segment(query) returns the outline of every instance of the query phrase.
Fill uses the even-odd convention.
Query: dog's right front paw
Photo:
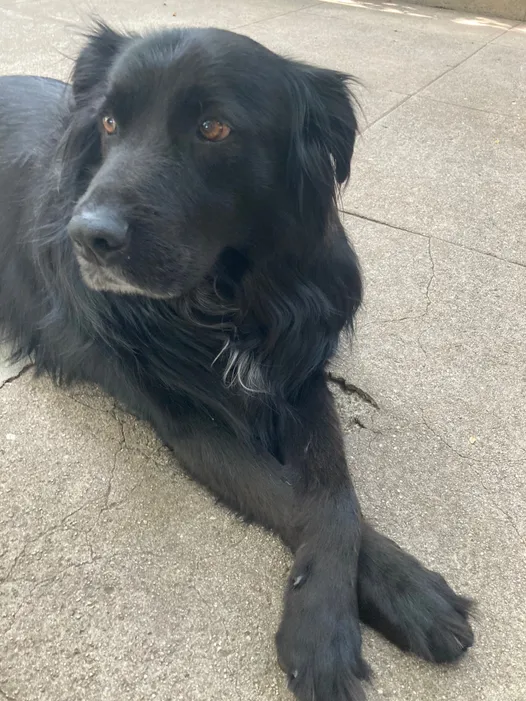
[[[292,574],[290,586],[286,594],[284,615],[276,639],[279,663],[289,680],[289,688],[300,701],[364,701],[365,697],[361,682],[369,677],[369,670],[361,655],[361,634],[357,616],[353,614],[351,605],[352,590],[350,585],[332,585],[326,576],[312,576],[301,579],[302,574]]]

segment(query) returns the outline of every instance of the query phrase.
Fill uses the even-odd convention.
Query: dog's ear
[[[76,62],[72,77],[73,95],[77,103],[92,99],[93,93],[99,86],[103,87],[110,67],[118,54],[132,38],[130,35],[124,35],[116,32],[102,22],[96,22],[94,30],[86,35],[88,42],[81,52]]]
[[[292,63],[290,103],[292,118],[288,165],[288,178],[291,188],[298,193],[300,207],[310,210],[312,205],[317,203],[326,212],[337,191],[337,187],[346,182],[350,174],[350,166],[357,130],[357,123],[353,98],[348,86],[351,77],[337,71],[314,67],[299,63]]]
[[[86,35],[87,42],[75,64],[72,77],[72,98],[69,119],[58,146],[57,155],[64,173],[62,177],[78,182],[79,193],[87,187],[91,167],[101,160],[100,138],[96,119],[98,103],[104,92],[109,70],[117,55],[133,37],[117,33],[101,22],[97,22],[92,32]]]

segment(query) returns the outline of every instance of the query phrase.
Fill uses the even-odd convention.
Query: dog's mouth
[[[163,296],[151,292],[128,281],[124,275],[121,269],[116,266],[109,267],[101,265],[90,260],[77,249],[76,255],[83,281],[92,290],[104,292],[111,292],[121,294],[131,294],[152,297],[158,297]]]
[[[119,264],[110,265],[101,263],[87,256],[82,248],[74,244],[75,256],[79,266],[82,280],[87,287],[98,292],[110,292],[122,295],[133,295],[157,299],[173,299],[181,294],[179,290],[156,290],[131,280]]]

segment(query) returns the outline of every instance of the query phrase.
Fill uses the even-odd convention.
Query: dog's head
[[[85,283],[95,289],[165,298],[183,295],[208,275],[226,251],[238,251],[238,260],[253,261],[285,249],[291,256],[309,254],[323,237],[337,186],[347,180],[357,127],[345,75],[284,59],[244,36],[213,29],[169,30],[144,37],[120,35],[101,24],[79,56],[73,75],[72,143],[80,144],[77,155],[83,185],[68,228]]]

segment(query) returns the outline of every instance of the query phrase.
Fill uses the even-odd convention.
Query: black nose
[[[99,207],[95,209],[81,211],[73,216],[68,226],[68,233],[75,244],[82,249],[86,256],[99,262],[107,262],[126,247],[129,233],[127,222],[119,214],[108,208]]]

